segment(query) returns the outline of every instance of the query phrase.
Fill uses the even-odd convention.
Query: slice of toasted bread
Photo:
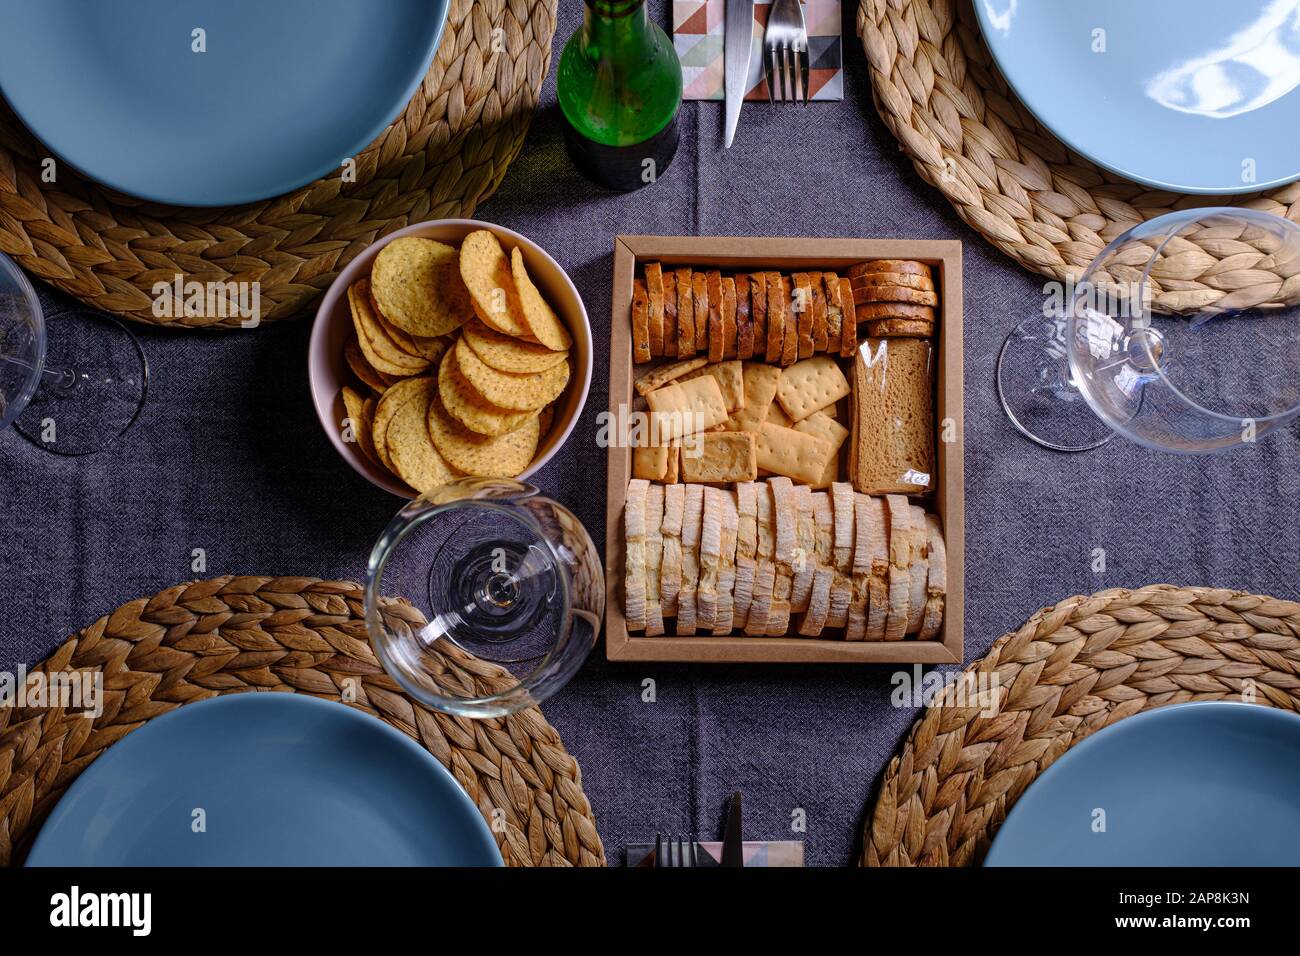
[[[815,569],[807,609],[799,624],[798,633],[802,636],[815,637],[821,634],[829,611],[831,587],[834,579],[833,554],[834,526],[832,505],[829,492],[812,492],[812,497],[815,532],[813,564]]]
[[[721,362],[724,356],[723,300],[722,277],[718,270],[710,270],[707,274],[708,318],[708,353],[710,362]]]
[[[664,633],[662,610],[661,574],[663,551],[662,529],[664,502],[664,489],[662,485],[651,483],[647,489],[645,511],[645,578],[646,636],[658,636]]]
[[[804,271],[791,275],[793,311],[797,314],[797,358],[802,359],[810,357],[814,349],[814,331],[815,313],[812,284],[810,275]]]
[[[939,518],[933,514],[926,514],[927,532],[927,598],[922,627],[918,635],[919,640],[930,640],[937,637],[941,628],[946,594],[946,550]]]
[[[774,560],[775,544],[774,505],[770,487],[767,482],[756,482],[756,522],[757,542],[754,579],[751,604],[745,626],[745,633],[752,636],[766,634],[769,620],[775,582],[775,567]]]
[[[721,281],[721,315],[723,359],[736,359],[738,350],[737,313],[737,298],[734,278],[730,276],[724,276]]]
[[[835,354],[840,350],[842,331],[841,323],[843,315],[840,296],[839,277],[833,272],[820,273],[824,291],[826,318],[827,342],[825,350]]]
[[[868,581],[868,603],[866,639],[872,641],[884,640],[889,610],[888,576],[890,567],[886,510],[884,501],[877,497],[867,496],[867,501],[871,525],[869,532],[870,575]]]
[[[734,591],[736,576],[736,552],[738,540],[738,509],[735,495],[729,490],[719,489],[722,525],[720,543],[716,609],[712,632],[716,637],[730,634],[734,621]]]
[[[679,344],[677,318],[677,280],[674,272],[670,269],[663,271],[663,290],[664,317],[663,336],[663,355],[667,358],[677,358]]]
[[[782,276],[776,272],[764,273],[766,281],[766,307],[767,329],[765,360],[770,364],[781,364],[783,353],[789,304],[787,296],[783,295]]]
[[[931,266],[920,261],[896,259],[880,259],[863,262],[850,267],[846,272],[851,279],[865,274],[876,273],[898,273],[931,276]]]
[[[645,265],[644,274],[648,300],[648,339],[650,352],[653,357],[661,357],[666,355],[664,333],[664,287],[661,263],[652,262]]]
[[[652,357],[648,325],[649,300],[646,285],[643,279],[637,277],[633,284],[633,293],[631,309],[632,343],[634,363],[642,363],[650,361]]]
[[[828,305],[821,273],[813,272],[809,276],[812,300],[813,317],[812,330],[813,352],[823,352],[827,351],[829,340],[828,313]]]
[[[867,618],[869,599],[869,584],[872,565],[872,544],[874,525],[876,516],[869,495],[855,494],[855,545],[852,566],[852,596],[848,613],[846,639],[856,641],[865,640],[867,635]]]
[[[624,511],[626,556],[624,573],[625,587],[625,616],[629,631],[640,631],[646,629],[646,508],[649,483],[642,479],[632,479],[628,486]]]
[[[794,486],[794,496],[797,509],[796,543],[793,561],[793,575],[791,599],[791,612],[802,612],[807,610],[813,581],[817,565],[815,551],[816,527],[813,505],[812,490],[806,485]]]
[[[662,618],[676,618],[678,606],[678,595],[681,587],[682,561],[681,537],[684,514],[685,485],[673,484],[664,487],[664,514],[661,530],[663,546],[663,560],[660,578],[661,614]]]
[[[677,312],[677,358],[682,359],[693,357],[697,350],[695,339],[693,280],[691,268],[680,268],[676,270],[677,296],[676,302]]]
[[[696,594],[700,566],[699,551],[702,532],[703,497],[704,487],[699,485],[686,485],[683,513],[682,540],[682,577],[678,595],[677,633],[691,636],[696,630]]]
[[[918,633],[922,626],[926,596],[928,536],[926,525],[926,511],[917,505],[910,505],[912,546],[911,553],[909,611],[906,633],[911,634]]]
[[[800,314],[795,312],[793,308],[793,289],[790,277],[785,275],[779,275],[780,294],[786,313],[784,336],[780,363],[784,368],[794,364],[799,359],[799,330]]]
[[[839,281],[840,303],[842,311],[841,328],[840,353],[841,357],[849,358],[854,356],[857,346],[857,321],[856,308],[853,301],[851,288],[848,279],[841,278]]]
[[[736,485],[737,511],[738,515],[736,557],[736,574],[733,607],[733,629],[743,629],[747,620],[752,597],[755,562],[757,554],[757,502],[759,485],[755,482],[741,482]]]
[[[754,329],[754,336],[753,357],[761,361],[765,354],[767,339],[767,293],[765,273],[754,273],[750,275],[751,317]]]
[[[696,272],[692,275],[695,331],[695,345],[698,352],[709,354],[709,300],[707,284],[707,273],[701,272]]]
[[[910,614],[911,577],[910,573],[911,551],[911,522],[910,505],[904,496],[892,494],[885,496],[888,523],[890,568],[888,577],[889,595],[889,609],[885,630],[885,640],[900,640],[904,637]]]
[[[933,291],[886,285],[863,285],[854,288],[854,300],[856,305],[868,305],[874,303],[903,303],[922,306],[936,306],[939,298]]]
[[[736,274],[733,279],[736,299],[736,334],[737,346],[736,357],[746,361],[752,357],[754,345],[754,330],[750,290],[750,278],[744,274]]]
[[[887,272],[885,273],[865,273],[851,277],[851,283],[854,289],[872,285],[883,285],[927,291],[934,291],[934,284],[932,278],[928,275]]]
[[[696,624],[703,631],[711,631],[717,618],[718,578],[721,561],[723,522],[723,505],[721,500],[725,493],[719,487],[707,486],[704,490],[704,499],[700,551],[700,571],[696,594]]]

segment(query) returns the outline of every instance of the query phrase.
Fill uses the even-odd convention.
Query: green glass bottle
[[[565,44],[557,76],[557,94],[565,120],[566,146],[575,165],[586,177],[611,189],[630,191],[654,182],[668,167],[678,146],[678,115],[682,99],[682,70],[675,51],[666,33],[648,18],[644,0],[585,0],[584,25]]]

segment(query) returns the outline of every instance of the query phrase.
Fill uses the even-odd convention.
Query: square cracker
[[[787,369],[782,376],[777,389],[777,399],[791,419],[796,422],[850,394],[850,385],[835,360],[827,356],[817,356],[800,362]]]
[[[681,376],[682,382],[708,375],[716,379],[723,397],[725,408],[729,414],[737,412],[744,406],[746,398],[742,364],[738,359],[705,365],[689,371]]]
[[[755,436],[751,433],[726,431],[722,432],[711,432],[700,435],[693,453],[682,452],[681,471],[683,480],[688,483],[717,484],[753,481],[757,476],[757,462]]]
[[[758,433],[775,399],[777,385],[782,375],[780,368],[761,362],[744,362],[742,371],[743,405],[732,417],[732,422],[737,430]]]
[[[651,412],[652,432],[660,442],[677,438],[711,428],[726,421],[728,416],[724,400],[716,379],[710,375],[683,382],[675,382],[646,394],[646,400]]]
[[[811,486],[821,481],[834,450],[829,441],[765,421],[759,433],[756,452],[758,467]]]

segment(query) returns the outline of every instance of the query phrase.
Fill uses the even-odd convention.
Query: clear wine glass
[[[78,456],[98,451],[127,431],[137,419],[147,394],[148,362],[135,337],[117,320],[90,312],[77,310],[46,318],[32,284],[11,260],[0,254],[0,430],[12,424],[30,441],[55,454]]]
[[[1006,414],[1022,433],[1042,446],[1065,452],[1095,448],[1117,433],[1152,449],[1188,454],[1212,452],[1253,443],[1300,415],[1300,225],[1282,217],[1250,209],[1216,207],[1173,212],[1133,226],[1106,246],[1073,286],[1057,297],[1063,306],[1022,322],[1006,339],[998,359],[997,388]]]
[[[564,685],[585,661],[599,634],[604,611],[604,579],[597,551],[581,522],[563,506],[539,494],[534,487],[514,480],[466,478],[425,494],[403,506],[382,534],[369,559],[365,604],[367,628],[383,668],[414,698],[442,712],[473,717],[502,716],[540,703]],[[463,680],[464,669],[472,671],[490,692]]]

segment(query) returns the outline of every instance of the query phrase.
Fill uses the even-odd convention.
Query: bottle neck
[[[649,19],[644,0],[585,0],[583,40],[587,44],[606,49],[643,42],[649,37]]]

